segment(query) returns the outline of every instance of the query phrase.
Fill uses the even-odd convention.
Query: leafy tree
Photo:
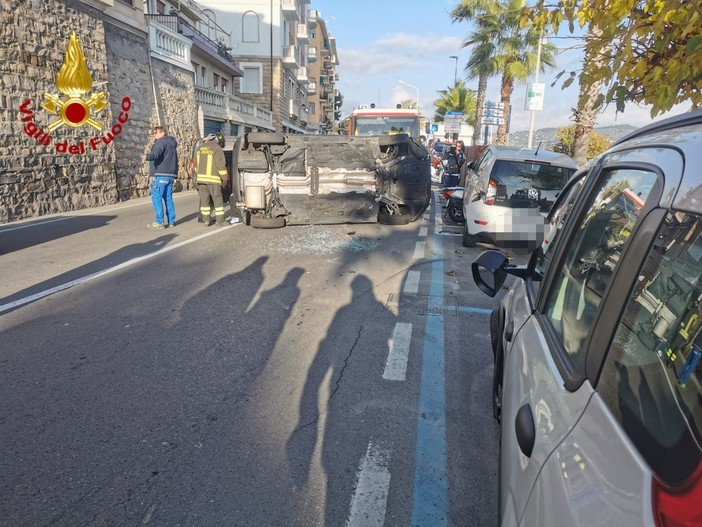
[[[413,99],[408,99],[400,102],[400,107],[403,109],[416,109],[417,107],[417,101]]]
[[[469,89],[467,89],[463,81],[457,81],[453,88],[449,87],[445,90],[438,91],[441,97],[433,102],[436,107],[435,121],[443,121],[446,112],[453,111],[460,111],[464,114],[466,123],[471,125],[475,124],[476,106],[475,92]]]
[[[555,135],[559,142],[553,147],[553,151],[566,154],[574,158],[576,142],[576,125],[570,125],[570,126],[558,128]],[[605,151],[612,144],[609,139],[593,130],[589,135],[589,141],[586,159],[578,164],[583,164],[586,160],[594,157]]]
[[[522,23],[551,24],[555,33],[564,21],[568,21],[570,33],[574,32],[576,22],[581,28],[586,25],[597,30],[591,36],[593,40],[593,49],[597,50],[598,64],[594,67],[588,59],[579,78],[581,89],[603,83],[606,91],[600,97],[600,102],[615,104],[617,111],[622,112],[627,102],[651,105],[651,116],[655,117],[680,103],[691,102],[693,109],[702,105],[702,7],[699,0],[562,0],[555,4],[548,4],[546,0],[538,0],[534,7],[523,10]],[[569,77],[563,87],[573,81],[574,72]]]

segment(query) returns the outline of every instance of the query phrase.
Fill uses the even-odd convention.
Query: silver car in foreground
[[[568,155],[542,150],[538,148],[528,149],[500,146],[488,146],[474,163],[469,164],[466,174],[463,204],[464,219],[463,246],[473,248],[480,237],[503,247],[523,247],[534,248],[543,242],[544,236],[544,218],[557,196],[578,167],[577,163]]]
[[[698,110],[645,127],[625,138],[575,173],[549,212],[547,237],[525,266],[513,266],[505,255],[497,250],[484,251],[472,265],[474,280],[482,291],[494,297],[510,274],[514,281],[490,318],[494,354],[493,411],[502,424],[500,472],[499,513],[502,526],[663,526],[702,525],[702,111]]]

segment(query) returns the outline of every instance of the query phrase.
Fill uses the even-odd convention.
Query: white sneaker
[[[240,223],[240,219],[238,217],[234,216],[230,219],[230,224],[236,224]]]

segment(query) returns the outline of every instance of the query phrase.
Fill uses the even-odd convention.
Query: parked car
[[[421,143],[405,134],[370,136],[308,135],[253,132],[238,138],[232,153],[232,191],[230,199],[232,214],[237,214],[243,223],[260,228],[276,228],[291,224],[316,224],[378,222],[386,224],[406,224],[419,218],[430,203],[431,180],[429,152]]]
[[[548,230],[542,245],[535,249],[527,265],[513,265],[501,251],[485,250],[472,265],[473,277],[480,290],[494,297],[510,275],[514,281],[489,319],[494,356],[493,413],[501,422],[499,512],[501,525],[702,526],[702,212],[702,109],[647,126],[618,141],[607,151],[575,173],[548,213]]]
[[[544,218],[557,196],[578,167],[577,163],[567,155],[536,149],[522,149],[500,146],[488,146],[476,161],[467,165],[465,181],[463,246],[472,248],[481,237],[499,246],[534,248],[543,242],[545,229]]]

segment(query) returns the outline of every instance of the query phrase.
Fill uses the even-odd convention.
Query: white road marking
[[[417,242],[415,248],[414,255],[413,253],[413,258],[418,259],[420,259],[424,257],[425,249],[425,242]]]
[[[420,237],[426,237],[428,233],[428,227],[426,226],[424,226],[420,228],[418,235]]]
[[[14,301],[0,306],[0,314],[6,311],[70,288],[119,270],[123,269],[132,265],[162,254],[207,237],[213,235],[226,231],[227,229],[220,229],[208,232],[199,236],[168,246],[156,252],[132,259],[117,265],[77,279],[20,299]]]
[[[402,292],[409,294],[415,294],[418,292],[420,275],[420,271],[413,270],[408,272],[405,281],[405,285]]]
[[[377,447],[371,442],[357,472],[357,482],[351,505],[351,510],[346,523],[346,527],[361,527],[384,526],[390,480],[390,473],[388,467],[389,451]]]
[[[392,339],[390,343],[388,356],[383,377],[385,380],[403,381],[405,380],[411,339],[412,323],[406,323],[398,322],[395,326]]]

